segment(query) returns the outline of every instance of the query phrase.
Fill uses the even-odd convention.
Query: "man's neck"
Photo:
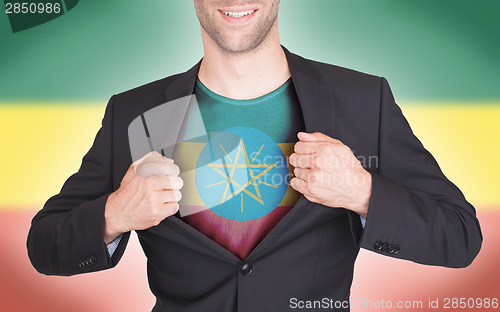
[[[236,54],[225,51],[218,46],[212,41],[204,40],[204,47],[205,55],[202,61],[198,76],[202,83],[212,91],[218,94],[229,98],[242,100],[247,99],[253,99],[271,92],[279,87],[290,77],[290,73],[286,56],[279,42],[279,40],[277,36],[268,38],[258,48],[246,53]]]

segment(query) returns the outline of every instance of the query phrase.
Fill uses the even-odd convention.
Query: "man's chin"
[[[244,54],[249,53],[255,51],[262,45],[263,41],[237,38],[238,39],[232,38],[227,38],[229,39],[222,42],[217,43],[220,48],[225,52],[229,54]]]

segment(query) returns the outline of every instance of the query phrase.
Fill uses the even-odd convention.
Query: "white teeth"
[[[251,14],[256,11],[254,10],[247,10],[249,11],[237,12],[223,12],[225,15],[230,16],[236,18],[240,18]]]

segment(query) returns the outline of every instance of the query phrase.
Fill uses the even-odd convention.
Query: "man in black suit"
[[[328,302],[330,310],[347,310],[354,263],[360,247],[390,256],[426,264],[463,268],[471,263],[479,251],[483,239],[474,208],[466,201],[459,189],[443,175],[433,157],[416,138],[395,102],[386,79],[301,58],[280,45],[277,21],[279,1],[253,1],[195,0],[195,10],[200,21],[205,57],[187,72],[166,78],[114,96],[110,99],[99,131],[92,147],[83,159],[81,168],[66,181],[60,193],[49,199],[42,210],[34,217],[27,242],[30,259],[39,272],[51,275],[72,275],[111,268],[117,264],[124,251],[131,230],[136,230],[148,261],[149,283],[157,301],[153,311],[289,311],[298,302]],[[266,124],[271,130],[298,129],[298,141],[288,155],[293,174],[288,192],[298,194],[291,206],[250,221],[259,223],[246,228],[235,221],[213,213],[210,209],[193,215],[205,216],[198,218],[181,218],[178,212],[184,182],[179,175],[181,170],[174,160],[153,152],[133,162],[127,128],[135,118],[161,104],[204,91],[207,97],[221,101],[249,101],[268,98],[286,87],[288,94],[282,108],[288,112],[300,112],[300,119],[291,113],[275,124]],[[257,229],[249,245],[236,238]],[[217,224],[228,222],[224,229],[214,229],[213,218],[218,218]],[[376,159],[376,164],[362,163],[361,159]],[[239,229],[238,235],[226,235],[235,229]],[[250,173],[257,191],[254,173]],[[240,206],[243,213],[243,192]]]

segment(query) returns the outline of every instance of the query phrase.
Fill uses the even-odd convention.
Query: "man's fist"
[[[178,176],[180,171],[178,166],[174,164],[173,160],[165,157],[154,151],[149,153],[132,164],[129,168],[121,182],[119,189],[109,195],[105,209],[105,224],[104,241],[107,244],[114,240],[119,234],[134,230],[142,230],[158,225],[161,221],[177,212],[179,208],[178,202],[181,198],[180,190],[183,185],[182,179]]]
[[[345,145],[340,141],[318,132],[312,133],[299,132],[298,137],[300,141],[295,144],[294,151],[290,156],[290,164],[295,167],[294,172],[295,177],[290,182],[291,187],[303,194],[310,201],[333,207],[342,207],[354,211],[366,219],[371,192],[371,175],[362,166],[349,147]]]

